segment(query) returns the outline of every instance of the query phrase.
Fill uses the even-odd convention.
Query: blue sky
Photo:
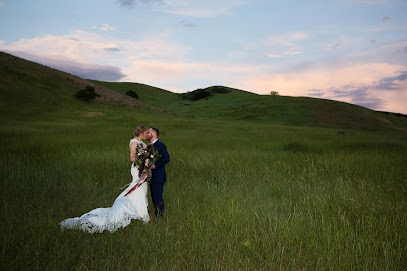
[[[345,101],[377,110],[407,113],[407,0],[333,0],[329,1],[217,0],[198,1],[186,0],[79,0],[63,1],[41,0],[0,0],[0,50],[86,78],[108,81],[126,81],[143,83],[177,92],[184,92],[213,85],[224,85],[262,94],[277,90],[281,95],[314,97]]]

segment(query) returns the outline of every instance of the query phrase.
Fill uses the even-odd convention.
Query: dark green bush
[[[95,93],[95,89],[91,86],[86,86],[86,88],[78,91],[76,93],[74,96],[79,99],[83,101],[90,102],[90,101],[95,99],[96,97],[100,97],[100,95]]]
[[[231,90],[229,88],[221,86],[213,86],[215,87],[211,87],[210,86],[209,91],[214,94],[217,93],[226,94],[231,92]]]
[[[201,99],[206,98],[213,95],[211,92],[205,89],[198,89],[190,92],[184,93],[179,94],[179,98],[180,97],[183,99],[194,101]]]
[[[138,94],[134,91],[130,91],[132,90],[128,91],[127,90],[126,95],[127,95],[136,99],[138,99]]]
[[[212,96],[217,93],[226,94],[232,92],[229,88],[221,86],[212,86],[214,87],[210,87],[203,89],[197,89],[193,91],[179,94],[178,96],[183,99],[185,99],[193,101],[205,98]]]

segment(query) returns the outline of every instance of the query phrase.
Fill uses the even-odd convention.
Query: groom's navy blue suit
[[[156,161],[155,165],[155,169],[152,170],[152,176],[150,180],[150,190],[156,216],[164,216],[164,204],[162,195],[165,182],[166,182],[166,178],[165,165],[170,162],[170,157],[167,150],[166,145],[158,140],[153,144],[158,151],[161,156],[161,158]]]

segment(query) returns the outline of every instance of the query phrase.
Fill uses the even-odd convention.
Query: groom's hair
[[[150,128],[155,131],[158,138],[159,134],[159,130],[157,128],[153,127]]]

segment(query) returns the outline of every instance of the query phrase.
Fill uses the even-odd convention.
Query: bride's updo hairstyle
[[[134,135],[137,137],[141,134],[145,132],[147,129],[147,127],[143,125],[139,125],[141,126],[138,126],[134,132]]]

